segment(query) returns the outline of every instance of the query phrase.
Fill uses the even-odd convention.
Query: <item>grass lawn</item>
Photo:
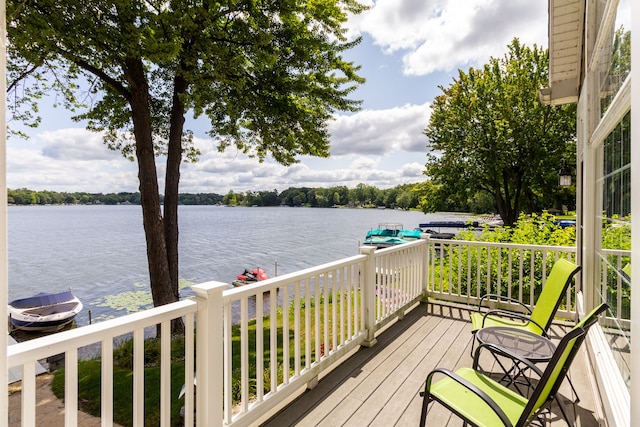
[[[132,426],[133,378],[132,364],[133,356],[132,339],[125,342],[114,351],[114,422],[126,426]],[[160,393],[159,340],[151,339],[145,341],[145,426],[159,426],[160,417],[159,413]],[[100,416],[101,378],[101,361],[97,359],[79,361],[78,371],[79,375],[79,409],[95,416]],[[171,390],[171,421],[174,426],[182,426],[182,419],[179,412],[184,403],[183,399],[178,399],[178,394],[184,382],[184,340],[180,338],[172,341]],[[234,402],[239,400],[241,387],[240,373],[241,332],[238,324],[232,327],[233,339],[233,379],[232,390]],[[256,381],[251,379],[256,377],[256,327],[257,323],[255,319],[248,322],[249,384],[249,394],[255,396]],[[326,306],[321,302],[319,316],[320,320],[318,329],[315,322],[316,315],[314,306],[309,307],[308,317],[311,323],[312,344],[310,356],[315,360],[315,334],[319,330],[321,338],[324,333],[324,318],[326,314],[330,328],[332,316],[331,303]],[[268,315],[264,315],[262,328],[264,355],[264,393],[268,393],[270,388],[270,333],[272,318]],[[277,357],[280,362],[283,356],[283,314],[280,308],[274,316],[277,330]],[[305,333],[306,309],[302,300],[300,312],[301,322],[301,365],[305,365]],[[56,371],[52,387],[57,397],[64,398],[64,369]],[[290,365],[293,370],[294,333],[292,329],[294,322],[294,310],[290,309],[288,314],[290,331],[288,337],[291,354]],[[280,383],[283,377],[282,364],[278,362],[278,378]]]

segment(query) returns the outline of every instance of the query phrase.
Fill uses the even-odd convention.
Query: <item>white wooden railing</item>
[[[375,331],[415,304],[425,292],[426,242],[418,242],[378,251],[364,246],[359,255],[238,288],[229,288],[227,283],[210,282],[193,286],[196,297],[138,313],[24,342],[8,347],[8,368],[22,367],[22,426],[40,425],[35,409],[35,365],[38,360],[61,354],[65,357],[65,426],[78,426],[78,355],[81,348],[92,345],[100,347],[101,375],[101,419],[103,427],[112,425],[114,404],[113,357],[114,344],[126,336],[133,337],[133,425],[144,426],[145,369],[144,356],[145,340],[159,323],[161,331],[169,331],[172,319],[183,318],[185,323],[185,425],[211,426],[220,425],[251,425],[303,386],[311,388],[317,384],[319,374],[339,362],[354,348],[375,345]],[[179,390],[172,390],[170,381],[172,372],[170,333],[162,333],[160,365],[160,426],[171,425],[170,403],[177,398]]]
[[[78,350],[87,345],[99,346],[101,365],[101,417],[103,426],[112,426],[114,405],[113,348],[123,336],[132,336],[134,344],[132,412],[134,425],[144,425],[144,356],[145,338],[153,334],[158,323],[162,331],[169,331],[171,320],[182,317],[186,326],[184,375],[185,381],[185,425],[211,426],[255,424],[301,388],[315,386],[321,373],[341,362],[356,347],[375,345],[375,332],[394,319],[404,317],[404,313],[427,294],[430,299],[475,305],[480,295],[488,291],[518,298],[527,304],[534,301],[554,260],[560,257],[575,259],[575,248],[427,239],[381,250],[362,246],[359,255],[238,288],[230,288],[227,283],[209,282],[193,286],[196,297],[176,303],[92,325],[21,343],[8,347],[8,367],[22,367],[22,426],[39,425],[35,409],[35,365],[37,361],[62,353],[65,357],[65,426],[77,426],[78,392]],[[161,338],[160,377],[160,426],[171,424],[170,406],[177,398],[179,390],[172,389],[170,383],[172,373],[170,333],[163,333]],[[567,290],[566,300],[558,314],[562,317],[573,318],[577,288]]]
[[[312,388],[317,384],[320,373],[340,362],[345,355],[359,346],[375,345],[375,332],[393,318],[399,317],[424,294],[423,275],[426,241],[376,251],[371,247],[362,247],[360,255],[263,281],[256,284],[222,292],[223,322],[207,322],[207,328],[222,328],[217,333],[223,335],[224,351],[197,364],[210,363],[210,369],[223,366],[223,400],[221,418],[226,425],[251,425],[302,387]],[[195,291],[201,297],[206,292],[214,292],[215,286],[205,291],[204,287]],[[248,356],[255,348],[255,360],[249,360]],[[198,397],[212,402],[198,392]],[[212,420],[221,419],[212,414]]]
[[[134,341],[133,380],[133,421],[136,426],[144,426],[144,348],[145,328],[154,328],[160,323],[162,331],[170,331],[170,321],[183,316],[187,330],[194,331],[194,314],[199,306],[193,299],[179,302],[76,329],[65,331],[13,345],[7,347],[8,368],[22,367],[21,420],[22,426],[30,426],[43,425],[43,420],[36,419],[36,394],[35,369],[36,361],[63,354],[65,361],[65,426],[78,426],[78,350],[88,345],[100,345],[101,362],[101,417],[103,426],[113,425],[113,403],[114,399],[113,374],[114,370],[113,359],[114,342],[131,333]],[[170,333],[163,333],[161,340],[161,390],[160,401],[162,425],[167,427],[170,421],[169,404],[176,396],[169,387],[171,370],[170,357]],[[194,358],[193,333],[187,333],[185,341],[185,376],[193,381],[193,364]]]
[[[488,242],[431,239],[429,262],[428,296],[435,299],[472,305],[477,305],[481,296],[487,293],[498,294],[515,299],[532,306],[545,283],[547,275],[555,260],[562,257],[575,262],[576,247],[512,244]],[[576,296],[580,289],[576,286],[570,286],[567,290],[564,300],[557,313],[558,318],[575,319],[575,306]],[[511,309],[518,310],[518,305],[512,305]]]

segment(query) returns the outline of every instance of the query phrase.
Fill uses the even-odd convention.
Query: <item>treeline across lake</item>
[[[406,184],[387,189],[381,189],[365,184],[358,184],[354,189],[346,186],[339,186],[327,188],[292,187],[278,193],[278,190],[237,192],[231,191],[224,195],[213,193],[183,193],[179,195],[179,203],[183,205],[214,205],[221,204],[235,206],[297,206],[320,207],[346,206],[357,207],[378,207],[411,209],[419,207],[419,196],[417,192],[418,184]],[[128,204],[140,205],[140,194],[126,192],[102,194],[103,193],[37,191],[24,189],[8,189],[8,203],[19,205],[84,204],[82,205],[101,204],[109,205]]]
[[[121,204],[128,205],[140,205],[140,193],[135,193],[125,192],[104,194],[100,193],[72,192],[74,193],[46,191],[37,191],[26,189],[18,189],[16,190],[8,189],[8,203],[18,205],[46,205],[67,204],[72,205],[76,204],[85,205],[101,204],[108,205],[117,205]],[[222,203],[223,196],[211,193],[205,194],[180,194],[180,204],[201,205],[213,205]]]

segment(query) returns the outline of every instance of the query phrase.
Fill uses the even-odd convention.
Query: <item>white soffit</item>
[[[541,90],[541,98],[546,104],[557,105],[577,102],[581,83],[583,40],[585,13],[585,0],[549,0],[549,87]]]

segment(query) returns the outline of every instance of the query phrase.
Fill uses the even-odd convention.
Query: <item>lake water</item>
[[[10,206],[9,210],[9,300],[30,296],[42,291],[55,292],[70,288],[83,302],[85,308],[76,319],[78,325],[89,324],[89,311],[94,322],[126,314],[143,306],[150,300],[146,252],[140,206]],[[383,222],[399,222],[409,229],[417,227],[420,222],[439,220],[465,220],[467,215],[445,214],[425,214],[413,211],[370,209],[330,209],[273,207],[267,208],[252,208],[205,206],[179,206],[180,234],[180,277],[192,284],[215,280],[229,283],[246,267],[262,266],[271,277],[277,274],[285,274],[357,254],[359,245],[368,230]],[[187,287],[180,291],[182,297],[193,295]]]

